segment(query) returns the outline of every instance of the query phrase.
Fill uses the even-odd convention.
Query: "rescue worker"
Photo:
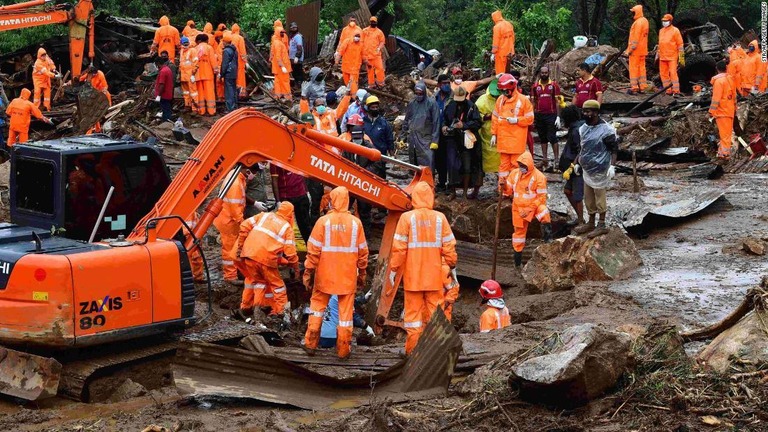
[[[539,81],[532,87],[531,91],[532,103],[534,107],[534,121],[542,150],[543,160],[542,169],[546,171],[550,168],[548,156],[548,149],[550,143],[552,146],[554,164],[559,158],[559,146],[556,134],[561,125],[559,99],[561,95],[560,87],[556,81],[550,80],[550,72],[548,66],[543,66],[539,72]]]
[[[232,43],[232,34],[227,34],[222,41],[223,48],[222,53],[222,60],[219,78],[224,81],[225,99],[225,113],[231,112],[237,108],[237,100],[238,96],[237,89],[237,74],[239,62],[239,58],[236,49]]]
[[[365,89],[359,89],[354,94],[353,99],[355,103],[351,103],[348,108],[347,111],[342,118],[340,124],[340,129],[342,133],[347,131],[347,122],[350,117],[355,114],[358,114],[364,117],[366,115],[365,110],[365,102],[369,96],[369,95]],[[337,92],[338,93],[340,89],[346,92],[350,91],[347,86],[342,86]]]
[[[486,309],[481,315],[479,325],[479,329],[481,333],[486,333],[492,330],[498,330],[508,326],[512,323],[508,309],[505,304],[501,287],[495,280],[486,280],[478,290],[482,299],[482,303],[486,305]]]
[[[197,54],[197,68],[192,72],[197,86],[198,98],[198,112],[201,116],[207,114],[212,116],[216,114],[216,100],[214,86],[215,86],[214,79],[219,73],[218,64],[214,50],[208,43],[208,35],[204,34],[198,34],[195,39]]]
[[[495,72],[497,75],[507,72],[509,57],[515,55],[515,36],[514,27],[511,22],[504,19],[500,10],[496,10],[491,16],[494,23],[493,30],[493,39],[491,53],[491,62],[493,62],[495,67]]]
[[[252,315],[255,306],[271,306],[270,316],[275,317],[282,315],[285,321],[289,321],[288,308],[288,301],[285,283],[280,275],[279,265],[288,265],[296,278],[300,272],[293,230],[291,226],[294,216],[293,212],[294,208],[290,202],[281,202],[276,212],[265,212],[247,219],[240,224],[235,246],[237,259],[241,261],[246,270],[245,279],[251,282],[251,286],[244,286],[240,308],[241,315]],[[265,296],[269,291],[274,295],[271,302],[265,301]]]
[[[629,71],[631,88],[629,94],[636,94],[647,89],[645,59],[648,52],[648,41],[649,25],[648,21],[643,15],[643,9],[642,5],[635,5],[630,10],[633,14],[634,21],[630,30],[628,46],[622,55],[629,58]]]
[[[185,27],[184,28],[181,33],[181,35],[188,38],[193,40],[199,32],[196,28],[196,23],[192,20],[188,20]]]
[[[579,77],[576,81],[575,86],[576,91],[573,98],[572,103],[581,109],[583,105],[587,100],[595,100],[602,104],[603,92],[602,84],[597,78],[592,75],[592,66],[586,63],[582,63],[578,66],[577,73]]]
[[[728,48],[729,60],[727,67],[727,73],[731,78],[737,93],[743,96],[747,96],[742,87],[742,68],[743,63],[746,58],[746,54],[743,48],[736,42],[734,45]]]
[[[394,132],[392,126],[381,113],[380,101],[378,97],[371,95],[366,101],[366,107],[367,115],[363,118],[365,135],[370,137],[372,143],[375,148],[380,151],[382,155],[392,155],[394,151]],[[368,169],[375,174],[383,179],[386,179],[386,163],[383,159],[369,165]]]
[[[357,25],[356,19],[353,15],[349,17],[348,25],[343,28],[340,35],[339,40],[339,46],[345,41],[352,38],[354,34],[360,30],[360,29]]]
[[[31,116],[42,120],[47,123],[52,124],[51,120],[44,116],[36,105],[29,100],[32,92],[25,88],[21,90],[20,97],[13,99],[9,104],[5,111],[6,114],[9,118],[9,130],[7,144],[9,148],[18,143],[23,143],[28,141]]]
[[[232,43],[237,50],[239,57],[238,65],[237,86],[239,90],[239,95],[243,97],[246,90],[246,67],[248,63],[248,56],[244,38],[240,33],[240,26],[236,23],[232,25],[231,33],[232,31]],[[284,32],[280,27],[282,33],[278,33],[285,37]],[[287,47],[287,41],[283,44]]]
[[[191,109],[192,112],[198,112],[198,95],[197,86],[193,72],[198,68],[198,59],[197,55],[198,49],[190,46],[190,41],[186,36],[181,38],[180,63],[180,80],[185,107]]]
[[[498,88],[498,80],[494,79],[484,94],[477,99],[476,103],[482,122],[482,126],[478,133],[479,141],[482,147],[482,169],[484,173],[497,173],[499,169],[500,159],[500,155],[496,148],[491,145],[492,131],[493,113],[497,99],[501,94]]]
[[[583,211],[584,183],[582,175],[574,173],[574,165],[581,149],[581,145],[579,129],[584,122],[581,118],[580,110],[574,105],[567,105],[561,112],[561,117],[564,125],[567,130],[566,141],[559,162],[559,168],[563,172],[564,186],[564,193],[577,215],[576,223],[577,227],[584,224]]]
[[[193,279],[194,283],[202,283],[206,282],[204,265],[200,250],[201,244],[197,247],[195,247],[190,251],[189,256],[190,263],[193,275]],[[185,221],[190,230],[194,231],[195,228],[200,219],[199,213],[196,210],[189,219]],[[185,240],[189,237],[189,233],[185,232]]]
[[[550,212],[547,207],[547,177],[535,167],[532,155],[528,152],[524,152],[516,161],[518,168],[514,169],[507,178],[506,188],[503,196],[512,197],[512,216],[514,231],[512,239],[515,266],[520,269],[522,262],[522,252],[525,246],[528,227],[530,222],[535,218],[541,223],[543,238],[545,242],[549,242],[552,236]]]
[[[517,90],[517,80],[510,74],[503,74],[498,80],[498,88],[503,94],[497,99],[492,119],[491,138],[491,146],[496,147],[500,155],[500,164],[498,173],[499,191],[501,191],[517,160],[526,150],[528,135],[528,129],[533,123],[534,118],[532,105],[529,99]]]
[[[711,102],[708,112],[710,117],[714,118],[716,123],[720,139],[718,148],[717,157],[721,159],[728,160],[731,154],[734,118],[736,111],[736,91],[731,78],[725,73],[726,67],[724,60],[716,64],[718,74],[712,78],[711,82],[713,86]]]
[[[291,64],[287,46],[282,42],[282,35],[286,32],[280,27],[275,30],[275,34],[272,39],[270,53],[272,72],[275,77],[273,92],[274,97],[278,99],[290,101],[292,97],[290,86],[290,80]]]
[[[169,65],[169,61],[167,57],[159,56],[155,60],[155,64],[159,71],[155,83],[155,101],[160,105],[162,112],[161,121],[167,121],[172,120],[173,115],[172,110],[174,87],[174,76]]]
[[[383,88],[385,77],[385,67],[383,59],[383,50],[385,49],[386,39],[383,32],[378,27],[378,20],[375,15],[370,18],[369,26],[362,30],[363,56],[363,61],[366,65],[368,77],[368,88]]]
[[[222,33],[227,30],[227,28],[226,24],[222,23],[220,23],[217,27],[217,31],[221,31]]]
[[[432,168],[435,181],[435,187],[436,193],[444,192],[448,192],[449,174],[449,165],[448,148],[449,146],[447,136],[441,133],[437,142],[437,149],[433,149],[433,163]],[[439,111],[439,120],[442,126],[445,109],[452,97],[451,80],[449,74],[440,74],[437,78],[438,88],[434,95],[434,99]],[[424,80],[425,84],[429,85],[429,81]]]
[[[357,113],[349,117],[347,127],[347,131],[341,134],[340,139],[351,142],[369,148],[374,148],[371,138],[365,134],[365,130],[363,117]],[[370,237],[372,206],[368,203],[361,200],[353,195],[353,200],[363,226],[366,236]],[[351,160],[361,167],[375,174],[373,162],[363,156],[357,155],[347,155],[347,158]]]
[[[323,317],[319,340],[319,346],[322,348],[332,348],[337,346],[338,329],[340,320],[339,313],[339,303],[337,295],[331,295]],[[356,296],[354,303],[354,309],[352,321],[354,328],[359,328],[364,330],[369,338],[376,337],[373,328],[368,325],[362,315],[358,310],[362,310],[368,299],[370,294]]]
[[[414,99],[408,104],[402,130],[407,134],[409,157],[410,163],[433,168],[433,151],[437,149],[440,132],[440,114],[436,103],[433,98],[428,98],[426,94],[426,85],[422,82],[418,82],[414,90]]]
[[[325,74],[320,67],[314,66],[309,70],[309,81],[304,81],[301,85],[300,112],[303,113],[309,112],[315,100],[326,95],[326,91]],[[345,96],[348,92],[347,87],[343,86],[338,90],[344,89],[347,92],[339,95],[340,97]]]
[[[362,289],[365,285],[369,251],[360,220],[349,212],[349,193],[345,187],[337,187],[330,192],[331,208],[329,213],[319,218],[313,229],[308,241],[303,280],[304,286],[312,293],[307,331],[305,337],[304,350],[312,356],[318,344],[323,317],[331,295],[337,295],[339,307],[339,324],[337,330],[337,354],[339,358],[347,358],[350,354],[353,325],[354,304],[356,288]]]
[[[243,282],[238,279],[237,267],[235,267],[236,251],[235,247],[238,243],[238,238],[240,231],[240,226],[244,219],[244,213],[246,202],[245,196],[246,192],[246,183],[253,175],[248,168],[239,172],[224,197],[222,211],[212,222],[220,233],[222,271],[225,282],[242,287]],[[232,170],[222,181],[222,187],[226,184],[236,171]]]
[[[104,73],[97,69],[95,65],[91,64],[86,69],[85,73],[80,76],[80,81],[83,82],[88,81],[94,89],[104,94],[108,102],[108,106],[112,105],[111,95],[108,90],[108,85]],[[86,134],[89,135],[93,133],[98,133],[102,132],[101,122],[97,122]]]
[[[214,34],[214,39],[216,42],[216,53],[219,63],[218,65],[220,72],[223,61],[223,53],[224,43],[223,39],[226,32],[229,37],[231,42],[231,31],[222,32],[217,30]],[[225,92],[224,79],[222,78],[221,73],[216,77],[215,84],[216,103],[225,103]]]
[[[47,54],[46,50],[42,47],[38,49],[37,58],[33,67],[33,73],[34,96],[33,103],[40,108],[42,102],[43,108],[49,112],[51,109],[51,78],[60,77],[56,70],[54,63]]]
[[[291,22],[289,29],[290,37],[288,46],[289,48],[289,56],[292,62],[293,76],[296,85],[301,85],[304,80],[304,72],[303,68],[304,58],[303,35],[299,31],[298,24],[295,22]]]
[[[581,149],[574,167],[574,173],[583,175],[584,183],[584,199],[589,219],[586,225],[574,229],[574,233],[579,234],[589,233],[588,237],[595,237],[608,232],[606,224],[607,202],[606,193],[611,180],[615,175],[615,169],[616,153],[618,148],[616,132],[615,128],[599,117],[600,103],[594,100],[585,101],[581,112],[586,123],[579,128],[579,133],[581,141]],[[599,221],[595,228],[596,214],[599,214]]]
[[[285,29],[283,28],[285,27],[280,19],[278,19],[274,21],[273,26],[273,31],[278,29],[279,28]],[[290,41],[288,35],[284,34],[278,34],[278,35],[283,43],[287,46],[289,45]]]
[[[746,58],[743,62],[742,67],[742,75],[741,84],[745,94],[757,94],[760,92],[760,88],[764,80],[765,66],[762,62],[761,56],[757,40],[753,40],[748,44]]]
[[[415,186],[411,198],[414,210],[403,213],[399,219],[394,237],[390,261],[391,271],[388,277],[388,285],[394,288],[396,275],[403,271],[404,299],[404,326],[407,333],[405,348],[406,355],[410,354],[416,346],[423,330],[425,317],[431,317],[438,306],[442,304],[444,295],[444,274],[442,268],[443,262],[453,270],[457,264],[456,241],[445,215],[433,209],[434,203],[434,195],[431,185],[422,181]]]
[[[352,92],[356,92],[358,88],[359,74],[363,59],[363,51],[362,34],[359,28],[351,37],[340,44],[335,54],[335,63],[341,62],[341,66],[343,82]]]
[[[314,106],[315,129],[328,135],[337,137],[339,136],[337,124],[337,114],[339,111],[333,109],[329,109],[326,104],[326,97],[316,99]],[[341,150],[335,147],[326,145],[326,148],[340,155]]]
[[[162,16],[159,21],[160,26],[156,31],[150,51],[151,56],[157,53],[168,52],[168,57],[170,62],[174,62],[177,48],[180,47],[180,38],[179,31],[174,27],[170,25],[170,21],[167,16]]]
[[[671,84],[673,86],[665,91],[668,95],[679,96],[680,92],[680,85],[677,71],[678,65],[685,66],[684,44],[680,30],[671,24],[673,17],[671,14],[665,14],[662,18],[662,28],[659,32],[658,50],[655,58],[659,63],[660,76],[662,81],[662,87],[666,87]]]
[[[215,33],[214,33],[212,24],[209,22],[207,22],[204,27],[203,33],[208,35],[209,39],[208,38],[209,44],[213,47],[215,52],[219,52],[218,45],[218,41],[215,40]]]
[[[453,307],[459,295],[460,287],[456,274],[455,269],[451,269],[447,264],[443,263],[441,267],[443,274],[444,299],[442,305],[446,318],[450,322],[452,319],[452,313]],[[432,318],[425,315],[424,320],[428,322]]]

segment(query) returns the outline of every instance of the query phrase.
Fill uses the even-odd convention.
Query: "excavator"
[[[194,316],[195,292],[188,255],[194,249],[222,209],[224,197],[237,175],[231,175],[207,205],[193,230],[186,223],[230,171],[237,173],[244,167],[265,161],[332,186],[346,186],[356,197],[389,210],[379,254],[384,271],[377,274],[389,274],[388,259],[398,219],[402,213],[412,208],[409,193],[420,180],[433,185],[432,175],[428,168],[415,166],[384,155],[377,151],[318,132],[302,124],[282,125],[254,108],[242,108],[223,117],[216,122],[148,214],[138,222],[128,236],[99,242],[85,242],[53,235],[49,230],[0,223],[0,344],[0,393],[27,400],[37,400],[57,395],[62,377],[62,353],[95,346],[107,347],[135,343],[138,339],[188,328],[205,318]],[[325,147],[327,145],[376,161],[383,160],[414,172],[414,177],[408,186],[403,188],[378,177]],[[394,286],[386,280],[379,303],[377,328],[397,322],[386,319],[402,275],[397,274]]]
[[[74,6],[70,4],[56,4],[51,0],[34,0],[0,7],[0,32],[11,30],[55,24],[69,24],[71,74],[74,78],[81,75],[86,38],[88,38],[88,58],[92,61],[95,55],[94,50],[94,8],[91,0],[79,0]]]

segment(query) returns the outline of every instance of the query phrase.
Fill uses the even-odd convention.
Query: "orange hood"
[[[502,12],[499,10],[495,10],[491,15],[493,22],[496,23],[501,22],[499,21],[503,20]]]
[[[213,34],[213,27],[211,23],[209,22],[205,24],[204,28],[204,32],[208,34]]]
[[[356,22],[349,22],[348,25],[350,28],[354,28],[358,26],[357,25]]]
[[[434,205],[434,193],[432,187],[430,187],[428,183],[421,181],[415,187],[412,194],[411,198],[411,202],[414,209],[419,209],[423,208],[432,209]]]
[[[275,29],[279,27],[283,27],[282,21],[279,19],[278,19],[274,21],[273,25],[273,29]]]
[[[635,5],[630,9],[634,14],[634,20],[636,20],[642,17],[643,17],[643,10],[642,5]]]
[[[276,214],[281,218],[287,222],[292,224],[294,215],[294,207],[291,203],[287,201],[281,202]]]
[[[165,26],[170,25],[170,21],[168,17],[167,16],[163,16],[159,19],[159,23],[161,26]]]
[[[233,23],[231,30],[233,34],[238,34],[239,36],[240,30],[242,28],[240,28],[239,24],[235,23],[234,25]]]
[[[32,92],[28,89],[24,88],[23,90],[22,88],[20,95],[21,99],[25,100],[29,100],[31,96]]]
[[[219,31],[223,31],[227,29],[226,25],[224,23],[220,23],[217,27],[217,28]]]
[[[186,24],[186,25],[191,27],[194,26],[195,26],[195,22],[192,20],[188,20]]]
[[[517,162],[519,167],[520,164],[525,165],[528,169],[528,174],[531,174],[535,168],[533,159],[531,155],[528,151],[526,151],[518,157]]]
[[[759,45],[757,41],[758,40],[754,40],[749,43],[749,46],[753,46],[754,48],[754,53],[759,53],[760,51]]]
[[[281,31],[282,33],[284,31],[283,27],[275,27],[273,35],[273,38],[281,39]]]
[[[41,47],[41,48],[38,49],[37,55],[37,59],[41,59],[43,55],[47,55],[47,53],[45,49]]]
[[[347,212],[349,208],[349,193],[346,187],[341,186],[334,189],[330,192],[331,207],[334,211],[341,212]]]

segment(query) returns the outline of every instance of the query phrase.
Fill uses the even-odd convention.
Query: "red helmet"
[[[503,295],[501,286],[497,281],[493,280],[487,280],[482,283],[478,291],[483,299],[489,299],[502,298]]]
[[[348,125],[359,126],[363,126],[364,124],[363,117],[358,114],[354,114],[348,117],[347,123]]]
[[[459,75],[463,73],[462,68],[459,66],[454,66],[451,70],[451,74],[454,75]]]
[[[498,90],[513,90],[516,88],[517,80],[513,75],[505,73],[500,76],[498,80]]]

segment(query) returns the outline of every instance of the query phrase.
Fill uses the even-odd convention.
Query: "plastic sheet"
[[[579,129],[582,145],[580,156],[580,165],[583,171],[584,182],[592,188],[601,189],[607,188],[610,182],[610,179],[607,174],[608,170],[611,165],[611,154],[603,141],[606,136],[616,134],[616,130],[612,126],[602,120],[597,126],[590,126],[586,124],[582,125]]]

